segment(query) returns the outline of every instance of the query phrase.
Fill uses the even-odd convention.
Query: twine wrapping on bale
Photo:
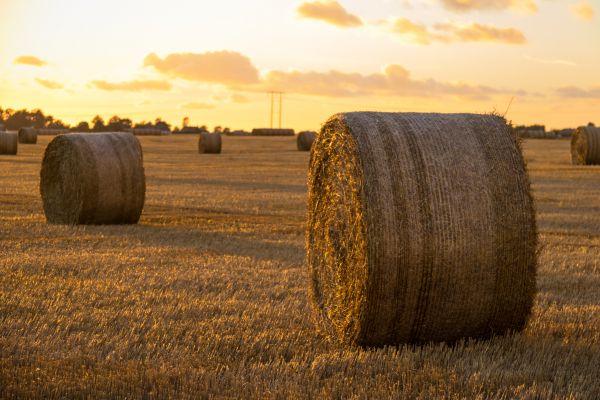
[[[316,136],[316,132],[312,131],[303,131],[298,134],[297,139],[297,149],[300,151],[310,151]]]
[[[143,153],[138,139],[130,133],[77,133],[55,137],[47,147],[42,164],[40,188],[45,214],[49,223],[68,224],[133,224],[138,222],[143,208],[145,196],[145,178],[143,164]]]
[[[17,133],[9,132],[0,132],[0,155],[16,155],[18,147],[18,140]]]
[[[318,323],[328,335],[349,344],[375,346],[436,341],[452,342],[465,337],[483,338],[523,328],[531,311],[535,290],[537,231],[529,182],[519,145],[502,118],[489,115],[457,114],[379,113],[358,112],[335,115],[327,121],[313,144],[309,172],[308,222],[306,243],[312,303]]]
[[[18,132],[18,139],[19,143],[24,144],[36,144],[37,142],[37,130],[34,128],[20,128]]]
[[[600,164],[600,128],[592,126],[585,126],[577,129],[571,138],[571,149],[572,165],[596,165]]]
[[[198,143],[198,152],[202,153],[221,154],[222,140],[221,134],[217,132],[215,133],[206,133],[202,132],[204,133],[200,133]]]
[[[294,136],[295,133],[293,129],[271,128],[257,128],[253,129],[251,134],[254,136]]]

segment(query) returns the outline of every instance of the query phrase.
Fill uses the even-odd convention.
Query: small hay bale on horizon
[[[308,178],[309,198],[306,242],[311,301],[318,325],[328,336],[347,344],[366,346],[396,345],[406,343],[453,342],[465,338],[485,338],[523,329],[531,312],[535,291],[537,233],[534,208],[528,176],[519,145],[503,118],[490,115],[356,112],[335,115],[326,122],[313,144]]]
[[[317,134],[316,132],[312,131],[301,131],[297,136],[297,149],[300,151],[310,151],[314,141]]]
[[[18,137],[17,133],[0,131],[0,155],[16,155],[18,148]]]
[[[600,128],[589,125],[587,126],[579,127],[573,134],[571,137],[571,156],[573,165],[600,165]]]
[[[26,127],[28,128],[20,128],[18,132],[18,139],[19,143],[24,144],[36,144],[37,142],[37,131],[36,129],[31,127]]]
[[[295,134],[294,129],[272,128],[254,128],[251,133],[254,136],[294,136]]]
[[[144,205],[145,195],[145,180],[142,149],[137,138],[131,133],[75,133],[67,135],[59,135],[50,142],[45,151],[40,176],[40,189],[45,215],[49,223],[73,225],[78,224],[134,224],[138,222]]]
[[[221,134],[217,132],[213,133],[207,133],[203,132],[199,134],[198,143],[198,152],[202,154],[220,154],[222,147],[222,139]]]

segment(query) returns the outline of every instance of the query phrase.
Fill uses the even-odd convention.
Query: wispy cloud
[[[42,86],[49,89],[55,90],[64,88],[64,85],[58,82],[47,80],[40,78],[35,78],[35,81]]]
[[[214,104],[198,102],[189,102],[191,103],[186,103],[181,105],[181,108],[184,109],[194,110],[211,109],[215,108]]]
[[[524,58],[530,61],[532,61],[543,64],[554,65],[559,65],[568,66],[572,67],[577,65],[575,62],[567,60],[557,59],[545,59],[533,57],[528,55],[524,55]]]
[[[472,23],[464,25],[451,22],[435,24],[431,29],[423,24],[414,22],[404,18],[398,18],[391,21],[387,21],[382,23],[389,31],[408,38],[414,43],[426,45],[435,42],[447,43],[460,42],[492,42],[515,45],[523,44],[527,42],[526,38],[522,32],[515,28],[508,28],[498,27],[477,23]]]
[[[237,84],[249,84],[258,82],[259,78],[258,70],[254,67],[249,59],[238,52],[226,51],[216,51],[218,52],[196,53],[173,53],[162,59],[153,53],[148,55],[145,59],[144,65],[152,67],[164,74],[172,77],[195,81],[211,82],[230,85]]]
[[[340,4],[336,1],[315,1],[302,3],[297,9],[298,15],[303,18],[319,20],[339,27],[349,28],[362,26],[363,24],[362,20],[357,16],[350,13]]]
[[[149,90],[160,91],[169,91],[172,87],[170,82],[162,80],[136,80],[120,82],[110,82],[102,80],[95,80],[90,83],[96,88],[107,91],[127,91],[136,92]]]
[[[231,95],[231,100],[233,103],[242,104],[248,103],[249,101],[248,97],[245,96],[241,94],[235,93]]]
[[[581,88],[574,86],[570,86],[564,87],[557,89],[557,94],[562,97],[569,98],[597,99],[600,99],[600,85],[587,89]]]
[[[582,2],[575,4],[570,5],[569,8],[572,13],[580,19],[586,21],[592,21],[594,18],[594,10],[592,5],[587,1],[582,1]]]
[[[537,12],[537,5],[535,0],[438,0],[447,9],[456,12],[464,12],[478,10],[505,10],[509,9],[527,12]]]
[[[22,65],[26,65],[39,67],[43,66],[47,64],[47,62],[35,56],[29,55],[23,55],[14,59],[13,63],[15,64]]]

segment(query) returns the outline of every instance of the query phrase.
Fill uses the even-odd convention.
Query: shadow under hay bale
[[[0,155],[16,155],[18,147],[18,140],[17,133],[7,132],[0,132]]]
[[[571,137],[571,156],[573,165],[600,165],[600,128],[592,126],[586,126],[584,127],[579,127]]]
[[[24,144],[36,144],[37,142],[37,130],[34,128],[20,128],[18,132],[18,139],[19,143]]]
[[[204,133],[200,133],[198,141],[198,153],[216,154],[220,154],[222,146],[222,139],[221,134],[217,132],[213,133],[206,133],[202,132]]]
[[[76,133],[58,136],[52,140],[46,149],[41,170],[40,189],[46,218],[49,223],[66,224],[134,224],[138,222],[143,208],[145,197],[145,180],[142,149],[137,138],[129,133]]]
[[[300,151],[310,151],[316,136],[316,132],[312,131],[303,131],[298,134],[297,139],[297,149]]]
[[[337,114],[328,120],[317,137],[311,154],[306,245],[312,303],[318,323],[328,335],[348,344],[374,346],[441,341],[451,342],[468,337],[484,338],[523,328],[530,314],[535,293],[536,255],[537,236],[534,207],[525,166],[518,143],[503,119],[497,116],[464,114],[367,113]]]

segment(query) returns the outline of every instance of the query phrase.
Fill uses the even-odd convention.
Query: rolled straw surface
[[[579,127],[571,137],[571,150],[572,164],[577,165],[596,165],[600,164],[600,128],[591,126],[587,126],[583,127]]]
[[[206,133],[202,132],[199,136],[198,145],[198,149],[199,153],[208,153],[217,154],[221,153],[222,143],[222,138],[220,133]]]
[[[45,214],[49,223],[68,224],[133,224],[138,222],[143,208],[145,197],[145,180],[142,149],[137,138],[129,133],[75,133],[58,136],[52,140],[46,149],[42,165],[40,188]]]
[[[9,132],[0,132],[0,155],[16,155],[18,147],[18,140],[17,133]]]
[[[316,136],[316,132],[310,131],[303,131],[298,134],[297,139],[297,149],[300,151],[310,151]]]
[[[20,128],[18,132],[18,139],[19,143],[24,144],[36,144],[37,142],[37,130],[34,128]]]
[[[312,303],[318,323],[327,334],[347,344],[373,346],[440,341],[450,342],[467,337],[483,338],[523,328],[531,311],[535,290],[537,235],[533,202],[525,166],[518,143],[503,119],[495,116],[463,114],[379,113],[358,112],[335,115],[326,122],[314,143],[310,161],[307,236],[307,255]]]

